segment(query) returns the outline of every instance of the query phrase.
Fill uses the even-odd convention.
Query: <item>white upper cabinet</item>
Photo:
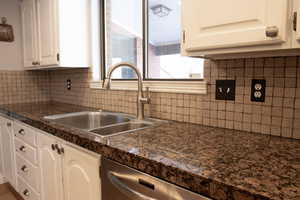
[[[37,19],[39,30],[38,28],[39,38],[39,56],[40,64],[41,66],[50,65],[55,65],[59,64],[58,60],[57,59],[57,55],[59,52],[58,48],[57,31],[57,26],[58,28],[57,21],[57,1],[55,0],[37,0],[37,16],[39,16]]]
[[[294,33],[293,38],[294,36],[293,44],[295,48],[300,48],[300,1],[298,0],[294,0],[293,13],[293,27]]]
[[[91,46],[90,35],[90,0],[23,0],[21,4],[23,34],[24,46],[24,66],[28,69],[54,68],[61,67],[82,67],[89,67],[91,62],[90,50]]]
[[[182,54],[192,56],[206,56],[233,53],[266,51],[275,50],[292,49],[292,40],[293,28],[292,30],[293,2],[290,0],[228,0],[224,1],[214,0],[182,0],[182,25],[183,29],[182,44]]]
[[[35,0],[25,0],[21,5],[22,24],[23,42],[23,52],[24,66],[26,67],[30,67],[35,66],[39,58],[38,57],[38,39],[37,30],[36,17]]]

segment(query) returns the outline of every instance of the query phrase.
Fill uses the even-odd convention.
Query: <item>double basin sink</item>
[[[117,134],[126,133],[130,131],[135,131],[151,127],[155,125],[159,124],[163,122],[162,120],[149,119],[143,120],[138,120],[133,116],[125,114],[101,111],[92,112],[90,111],[83,111],[85,112],[80,112],[63,114],[47,116],[44,117],[44,119],[60,124],[85,131],[86,131],[92,134],[96,134],[97,136],[106,137],[112,136]]]

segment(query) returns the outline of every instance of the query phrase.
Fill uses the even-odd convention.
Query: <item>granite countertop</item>
[[[42,103],[0,105],[0,113],[1,113],[52,134],[56,136],[126,165],[188,189],[216,200],[262,200],[266,199],[283,200],[300,200],[300,141],[264,135],[198,125],[188,123],[172,122],[165,123],[159,126],[119,135],[109,138],[106,143],[100,142],[97,137],[75,129],[44,120],[44,116],[64,113],[98,109],[54,102],[46,102]]]

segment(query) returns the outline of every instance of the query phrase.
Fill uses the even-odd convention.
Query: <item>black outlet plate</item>
[[[251,101],[256,102],[265,102],[266,85],[266,80],[260,79],[254,79],[252,80],[251,89]]]
[[[224,100],[235,101],[235,95],[236,81],[234,80],[216,80],[216,100]]]
[[[67,81],[67,90],[71,90],[72,84],[71,80],[69,78]]]

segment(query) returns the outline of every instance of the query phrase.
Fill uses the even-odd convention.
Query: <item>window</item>
[[[128,62],[137,66],[143,74],[144,79],[149,80],[164,80],[187,79],[203,79],[203,59],[197,58],[182,57],[180,54],[181,28],[180,24],[181,14],[181,0],[106,0],[104,4],[104,29],[103,33],[105,42],[104,47],[104,68],[101,73],[105,74],[111,65],[121,62]],[[113,79],[136,79],[135,73],[129,68],[123,67],[113,73]]]
[[[106,40],[105,49],[105,72],[112,65],[121,62],[128,62],[133,64],[139,68],[142,73],[143,69],[143,50],[142,46],[143,40],[143,0],[106,0],[105,9],[105,42]],[[113,78],[118,79],[129,79],[136,78],[135,73],[129,68],[119,68],[113,74]]]

